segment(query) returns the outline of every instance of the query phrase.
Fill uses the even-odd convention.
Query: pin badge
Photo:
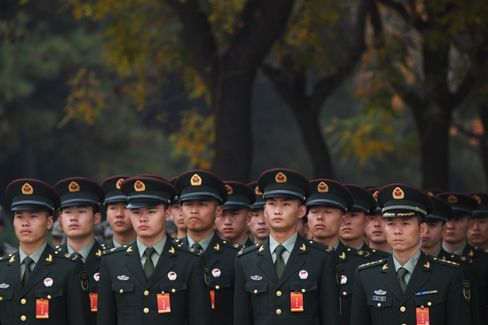
[[[124,275],[120,275],[116,277],[118,278],[116,279],[118,279],[122,281],[126,281],[130,278],[128,276]]]
[[[341,274],[341,279],[340,283],[342,284],[346,284],[348,280],[347,277],[348,276],[342,275]]]
[[[172,281],[176,280],[177,276],[176,272],[172,271],[171,270],[168,274],[168,279]]]
[[[253,275],[249,277],[251,278],[251,280],[257,281],[262,280],[262,276],[257,275]]]
[[[306,270],[301,270],[299,273],[300,280],[301,279],[303,280],[308,278],[308,272]]]
[[[386,295],[387,292],[383,290],[379,289],[377,290],[376,290],[373,292],[377,295]]]
[[[9,288],[9,284],[5,283],[1,283],[0,285],[0,289],[4,289]]]
[[[221,276],[221,270],[217,268],[214,268],[212,271],[212,276],[215,278],[217,278]]]
[[[51,278],[45,278],[44,281],[44,285],[47,287],[51,287],[53,284],[53,279]]]
[[[98,272],[94,274],[93,277],[96,282],[99,282],[99,278],[100,276],[99,272]]]

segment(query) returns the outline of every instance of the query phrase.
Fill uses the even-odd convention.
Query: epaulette
[[[460,264],[459,264],[455,262],[444,259],[440,259],[436,257],[433,257],[432,260],[434,262],[443,265],[449,266],[455,268],[459,268]]]
[[[1,257],[0,258],[0,262],[9,260],[14,254],[7,254],[9,255],[5,255]]]
[[[386,261],[386,259],[381,259],[379,260],[363,264],[358,266],[357,270],[362,270],[376,266],[378,266],[384,264]]]
[[[307,240],[309,241],[305,241],[308,247],[311,247],[317,249],[321,251],[324,251],[330,254],[333,254],[334,252],[334,248],[331,246],[325,245],[312,240]]]
[[[103,251],[103,256],[124,251],[126,251],[128,249],[128,245],[123,245],[116,248],[114,248],[108,249]]]
[[[188,247],[184,245],[179,245],[175,243],[177,242],[173,242],[173,244],[169,250],[170,255],[171,254],[174,254],[175,250],[177,250],[186,253],[196,256],[201,256],[203,253],[203,251],[197,251]]]
[[[488,254],[488,248],[483,249],[483,248],[476,247],[474,248],[477,253],[482,253],[480,254],[484,255]]]
[[[372,249],[370,251],[370,255],[380,256],[381,257],[386,258],[390,256],[390,253],[380,250]]]
[[[178,244],[183,243],[183,239],[181,238],[175,238],[177,239],[173,239],[173,243]]]
[[[253,251],[254,251],[261,247],[261,244],[256,244],[256,245],[244,248],[239,251],[238,256],[241,256]]]
[[[230,242],[226,240],[223,240],[221,241],[224,247],[233,248],[231,249],[237,250],[241,250],[243,246],[239,244],[235,244]]]
[[[74,255],[67,253],[62,252],[64,251],[59,250],[55,250],[54,252],[54,256],[55,258],[59,258],[67,260],[74,262],[77,262],[81,259],[79,259],[78,255]]]
[[[54,247],[54,250],[58,251],[62,251],[63,249],[62,245],[58,245]]]

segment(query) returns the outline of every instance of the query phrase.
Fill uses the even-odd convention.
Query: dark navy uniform
[[[308,325],[329,324],[338,324],[337,309],[337,287],[335,281],[335,261],[332,249],[312,241],[307,241],[298,235],[294,248],[286,265],[285,271],[279,280],[276,275],[269,246],[269,240],[262,244],[244,250],[239,255],[236,263],[235,310],[234,325],[295,324],[299,323]],[[303,294],[303,312],[292,312],[290,300],[293,293]]]

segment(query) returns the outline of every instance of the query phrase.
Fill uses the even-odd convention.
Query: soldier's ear
[[[300,204],[299,213],[299,219],[304,218],[307,212],[307,208],[303,203],[301,206]]]
[[[50,230],[52,229],[54,222],[54,216],[53,218],[52,213],[48,213],[47,216],[47,229]]]
[[[94,224],[96,225],[100,223],[102,218],[102,216],[100,212],[96,212],[94,215]]]
[[[223,212],[223,207],[222,205],[218,205],[216,208],[215,216],[218,217],[222,216]]]

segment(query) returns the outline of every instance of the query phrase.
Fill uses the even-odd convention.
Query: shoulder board
[[[10,254],[0,257],[0,262],[5,261],[6,261],[14,255],[15,254]]]
[[[221,240],[221,243],[223,247],[231,248],[235,250],[240,250],[242,249],[242,245],[238,244],[235,244],[230,242],[226,240]]]
[[[66,253],[63,252],[58,250],[59,251],[55,251],[53,255],[55,258],[67,260],[74,262],[78,262],[79,259],[77,255],[73,255]]]
[[[459,268],[460,264],[457,263],[449,260],[442,259],[436,258],[438,257],[434,257],[433,256],[432,261],[438,264],[449,266],[455,268]]]
[[[115,248],[108,249],[103,251],[103,254],[104,256],[107,255],[114,253],[122,252],[127,250],[129,246],[127,245],[122,245],[122,246]]]
[[[54,247],[54,250],[57,251],[63,251],[63,249],[62,245],[58,245]]]
[[[175,238],[177,239],[173,239],[173,243],[178,244],[182,243],[183,241],[183,239],[179,238]]]
[[[241,256],[253,251],[254,251],[260,248],[261,246],[261,244],[257,244],[249,247],[246,247],[240,250],[238,254],[238,256]]]
[[[204,253],[201,251],[199,252],[191,249],[188,247],[184,245],[179,245],[175,242],[172,243],[174,244],[170,249],[170,253],[172,253],[172,249],[180,251],[186,253],[196,256],[200,256]]]
[[[488,255],[488,248],[484,249],[482,248],[476,247],[473,249],[477,252],[475,253],[478,253],[482,255]]]
[[[381,259],[379,260],[363,264],[359,266],[358,265],[358,270],[361,270],[376,266],[383,265],[386,261],[386,259]]]
[[[373,249],[370,250],[370,255],[373,255],[383,257],[385,258],[389,256],[391,254],[389,253],[384,251]]]
[[[312,240],[308,240],[306,241],[305,241],[308,247],[311,247],[327,253],[332,254],[334,253],[334,248],[331,246],[325,245]]]

